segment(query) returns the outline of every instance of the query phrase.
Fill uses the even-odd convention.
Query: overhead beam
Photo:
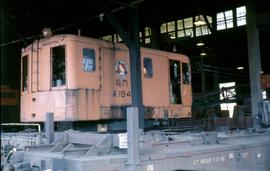
[[[128,7],[130,5],[124,2],[122,2],[118,0],[107,0],[107,1],[121,5],[125,7]]]
[[[107,7],[106,2],[105,4],[104,0],[96,0],[94,1],[100,9],[104,14],[110,24],[116,32],[117,32],[124,42],[128,47],[132,46],[132,43],[127,34],[127,32],[125,32],[123,28],[118,21]]]
[[[213,29],[206,15],[204,14],[203,13],[203,17],[206,22],[207,26],[211,33],[213,33]]]
[[[28,46],[28,44],[25,39],[17,30],[13,25],[10,21],[9,23],[8,17],[7,15],[4,19],[4,16],[0,15],[1,21],[2,22],[4,23],[5,22],[14,32],[24,44],[26,46]]]

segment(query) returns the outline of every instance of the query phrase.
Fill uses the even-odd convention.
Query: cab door
[[[192,98],[191,81],[191,76],[190,65],[188,63],[182,62],[181,64],[182,84],[181,82],[182,88],[181,86],[182,90],[182,93],[181,91],[182,97],[182,105],[188,107],[186,106],[191,106],[192,102]]]
[[[181,76],[180,71],[181,71],[180,67],[181,65],[180,61],[176,60],[171,60],[170,58],[169,63],[169,84],[170,100],[170,104],[182,104],[181,86]]]

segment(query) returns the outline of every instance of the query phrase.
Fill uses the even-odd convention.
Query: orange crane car
[[[131,105],[130,65],[128,48],[124,44],[118,43],[114,43],[96,39],[74,35],[56,35],[51,37],[37,40],[33,43],[22,50],[21,67],[21,122],[38,122],[45,121],[46,112],[53,112],[55,121],[86,121],[118,119],[124,118],[125,108]],[[141,47],[140,51],[141,55],[142,83],[143,105],[146,119],[179,118],[187,118],[191,117],[191,108],[192,102],[190,60],[186,55],[179,54]]]

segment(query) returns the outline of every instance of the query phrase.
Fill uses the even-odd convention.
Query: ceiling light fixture
[[[169,33],[170,39],[175,39],[176,38],[174,34],[173,33]]]
[[[236,68],[238,69],[236,70],[243,70],[245,68],[241,66],[240,66]]]
[[[206,56],[206,52],[202,52],[201,51],[200,56]]]
[[[53,36],[51,29],[52,28],[45,28],[42,30],[42,34],[44,38],[47,38]]]
[[[99,14],[99,18],[100,22],[102,22],[104,17],[104,13],[100,13],[102,14]]]
[[[195,26],[199,26],[207,24],[206,23],[201,17],[201,15],[199,15],[197,19],[194,23]]]
[[[198,46],[204,46],[205,45],[204,42],[200,41],[195,44]]]

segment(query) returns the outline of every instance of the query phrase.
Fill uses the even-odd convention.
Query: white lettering
[[[221,162],[225,162],[226,160],[225,161],[225,156],[213,156],[215,157],[207,158],[193,160],[193,165],[203,165],[208,164]]]

